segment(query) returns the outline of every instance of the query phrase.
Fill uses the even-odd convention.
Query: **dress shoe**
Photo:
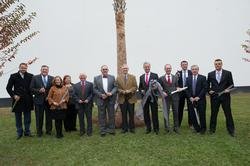
[[[211,135],[215,133],[215,131],[213,130],[209,130],[209,134],[211,134]]]
[[[155,134],[158,135],[159,133],[159,131],[155,131]]]
[[[51,132],[46,132],[46,135],[52,135]]]
[[[131,128],[130,133],[134,133],[133,134],[136,132],[134,131],[136,130],[132,129]]]
[[[89,137],[92,136],[92,133],[87,133],[88,138]]]
[[[99,135],[102,137],[105,137],[106,135],[107,134],[103,133]]]
[[[166,134],[169,133],[170,133],[170,129],[166,128],[165,129]]]
[[[60,135],[58,135],[55,137],[59,139],[64,137],[62,134]]]
[[[16,139],[17,140],[19,140],[22,136],[23,135],[18,135]]]
[[[147,134],[151,133],[151,130],[146,130],[145,134]]]
[[[25,137],[32,137],[34,136],[30,133],[28,134],[24,134]]]
[[[173,131],[177,134],[180,134],[178,129],[174,129]]]
[[[80,132],[80,136],[83,136],[85,133],[86,132]]]
[[[128,132],[128,130],[122,130],[121,133],[124,134]]]
[[[231,132],[228,134],[232,137],[235,137],[235,133]]]
[[[115,135],[115,132],[110,132],[109,134],[111,135]]]

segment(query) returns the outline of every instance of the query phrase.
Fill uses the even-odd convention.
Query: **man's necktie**
[[[167,82],[169,86],[171,83],[170,76],[169,74],[168,77]]]
[[[125,74],[124,79],[125,84],[127,84],[127,74],[126,76]]]
[[[47,87],[47,83],[46,76],[43,76],[43,81],[44,87]]]
[[[193,80],[192,85],[193,96],[195,96],[196,92],[196,86],[197,80],[196,76],[193,76]]]
[[[221,72],[217,72],[216,75],[216,79],[219,84],[221,80]]]
[[[149,84],[149,82],[148,73],[146,73],[146,80],[145,80],[147,87]]]
[[[82,95],[84,98],[85,90],[85,81],[82,81],[81,84],[82,91]]]
[[[183,82],[183,87],[187,86],[186,85],[186,71],[184,71]]]

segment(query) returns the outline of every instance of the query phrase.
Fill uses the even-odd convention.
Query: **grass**
[[[149,134],[149,135],[144,134],[144,128],[140,128],[136,129],[136,134],[128,134],[124,135],[120,134],[120,130],[117,130],[117,134],[114,136],[109,135],[103,138],[98,135],[98,127],[94,125],[94,133],[92,137],[85,137],[80,138],[78,132],[64,133],[65,137],[59,140],[55,138],[55,133],[51,136],[44,136],[40,138],[35,137],[31,138],[23,138],[17,141],[16,139],[14,116],[8,109],[0,109],[0,165],[92,165],[146,165],[218,165],[235,165],[239,166],[246,165],[250,165],[250,109],[249,105],[250,98],[250,94],[236,94],[232,96],[232,107],[236,130],[236,137],[233,138],[228,135],[225,126],[225,119],[222,111],[219,112],[217,130],[214,135],[200,135],[192,133],[187,124],[187,111],[184,115],[185,118],[179,135],[172,133],[166,135],[163,129],[162,116],[162,112],[160,112],[160,135]],[[207,123],[209,126],[210,110],[210,105],[208,99],[207,118]],[[32,131],[35,132],[35,126],[34,113],[32,113]]]

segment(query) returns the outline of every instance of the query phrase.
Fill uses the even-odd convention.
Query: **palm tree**
[[[120,69],[122,65],[127,63],[126,50],[125,30],[125,18],[126,4],[125,0],[112,0],[114,1],[113,5],[115,13],[116,26],[117,36],[117,73],[118,75],[121,74],[121,70]]]

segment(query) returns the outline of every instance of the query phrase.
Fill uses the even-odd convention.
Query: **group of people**
[[[115,106],[118,102],[122,115],[122,122],[121,133],[135,133],[135,125],[134,121],[135,111],[135,104],[137,101],[137,89],[143,101],[143,113],[146,130],[146,134],[153,132],[158,135],[159,133],[158,102],[159,92],[161,95],[165,107],[164,124],[166,134],[173,130],[173,132],[178,133],[183,117],[183,112],[186,101],[188,109],[188,123],[190,127],[193,127],[195,132],[202,134],[206,133],[206,94],[209,94],[211,102],[211,113],[209,133],[215,133],[218,112],[221,104],[226,120],[226,126],[229,134],[234,138],[235,130],[231,110],[230,88],[234,86],[231,72],[226,70],[222,69],[222,60],[217,58],[214,62],[215,70],[209,73],[207,78],[199,73],[199,67],[196,65],[192,65],[190,70],[188,70],[188,61],[181,61],[181,70],[172,75],[172,68],[170,64],[164,65],[165,74],[159,78],[157,73],[151,72],[151,65],[147,61],[143,65],[144,72],[139,79],[139,88],[137,84],[136,77],[128,72],[130,68],[125,63],[121,68],[121,73],[116,78],[109,74],[109,70],[107,65],[101,66],[101,74],[95,77],[93,83],[88,81],[86,74],[80,72],[78,83],[72,84],[70,75],[65,75],[62,79],[59,75],[54,77],[49,75],[49,67],[46,65],[41,66],[41,71],[39,75],[34,75],[27,72],[28,67],[26,63],[20,63],[18,72],[11,75],[6,88],[13,101],[12,110],[15,114],[16,127],[17,131],[17,140],[24,136],[32,137],[30,129],[31,119],[31,112],[34,103],[35,108],[36,126],[37,136],[42,138],[43,132],[44,113],[46,134],[51,135],[52,129],[52,120],[55,120],[56,138],[63,138],[63,124],[66,132],[71,131],[76,131],[76,120],[78,114],[80,136],[86,135],[91,136],[93,131],[92,124],[92,109],[94,101],[98,108],[98,119],[100,131],[100,136],[103,137],[108,134],[115,135]],[[170,107],[172,108],[173,116],[173,127],[171,127],[169,119]],[[153,81],[159,83],[160,88],[155,88],[151,85]],[[22,113],[24,117],[24,130],[22,122]],[[85,117],[88,125],[85,128]]]

